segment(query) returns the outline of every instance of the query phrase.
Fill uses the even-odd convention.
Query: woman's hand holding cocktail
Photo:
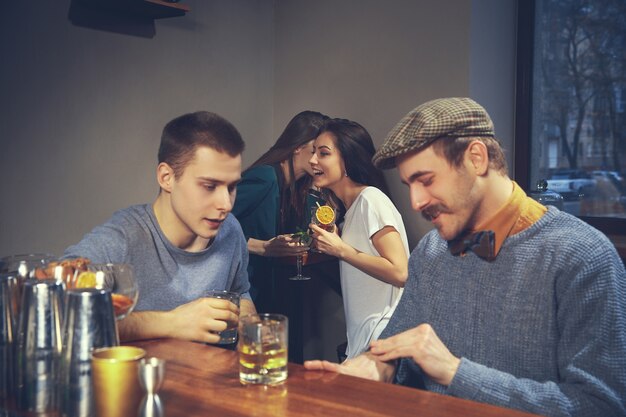
[[[333,232],[329,232],[312,222],[309,226],[312,231],[313,242],[312,246],[320,252],[342,259],[346,257],[349,252],[356,252],[356,249],[345,243],[337,233],[337,228],[336,226]]]
[[[266,241],[250,238],[248,242],[248,247],[251,253],[262,256],[269,257],[275,257],[296,256],[306,251],[309,247],[301,245],[297,238],[295,238],[290,234],[283,234]]]

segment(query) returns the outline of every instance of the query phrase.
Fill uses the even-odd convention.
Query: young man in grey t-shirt
[[[63,257],[85,257],[96,263],[128,263],[133,266],[139,288],[139,298],[135,311],[119,322],[120,339],[127,340],[167,337],[215,343],[219,340],[218,332],[237,322],[239,316],[256,312],[248,292],[250,287],[247,274],[248,253],[245,239],[238,221],[230,214],[235,198],[237,184],[241,177],[241,155],[245,143],[232,123],[213,113],[198,112],[183,115],[169,122],[164,128],[158,155],[157,178],[160,188],[158,196],[152,204],[137,205],[116,212],[109,221],[95,228],[77,244],[68,248]],[[230,301],[205,297],[206,292],[213,289],[231,290],[242,294],[240,310]]]

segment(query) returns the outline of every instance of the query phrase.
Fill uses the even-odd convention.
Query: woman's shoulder
[[[242,178],[238,186],[239,190],[245,189],[248,193],[250,188],[258,192],[266,193],[269,188],[278,187],[278,179],[274,167],[269,165],[261,165],[250,168],[242,173]]]
[[[379,205],[377,204],[389,205],[389,204],[393,205],[393,203],[389,197],[385,193],[379,189],[373,186],[368,186],[362,190],[360,194],[360,198],[364,203],[369,204]]]
[[[274,167],[270,165],[260,165],[249,168],[243,172],[242,177],[244,179],[251,178],[255,178],[276,179],[276,173]]]

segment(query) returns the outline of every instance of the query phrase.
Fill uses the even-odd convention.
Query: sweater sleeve
[[[626,336],[626,311],[625,307],[626,291],[624,267],[614,250],[604,250],[597,248],[591,259],[571,275],[564,274],[557,282],[558,311],[557,317],[560,334],[557,350],[559,381],[538,381],[521,378],[462,358],[460,367],[446,393],[458,397],[522,410],[548,416],[626,416]],[[427,386],[433,383],[426,381]]]

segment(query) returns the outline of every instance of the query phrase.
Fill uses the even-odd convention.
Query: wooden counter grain
[[[155,356],[167,360],[165,380],[160,393],[167,417],[213,416],[229,417],[240,416],[265,416],[280,417],[284,416],[363,417],[393,416],[428,417],[511,417],[534,416],[526,413],[395,385],[381,383],[328,372],[306,371],[301,365],[289,363],[289,379],[279,387],[241,386],[238,376],[238,359],[237,352],[197,343],[166,339],[133,342],[132,344],[146,349],[148,356]]]

